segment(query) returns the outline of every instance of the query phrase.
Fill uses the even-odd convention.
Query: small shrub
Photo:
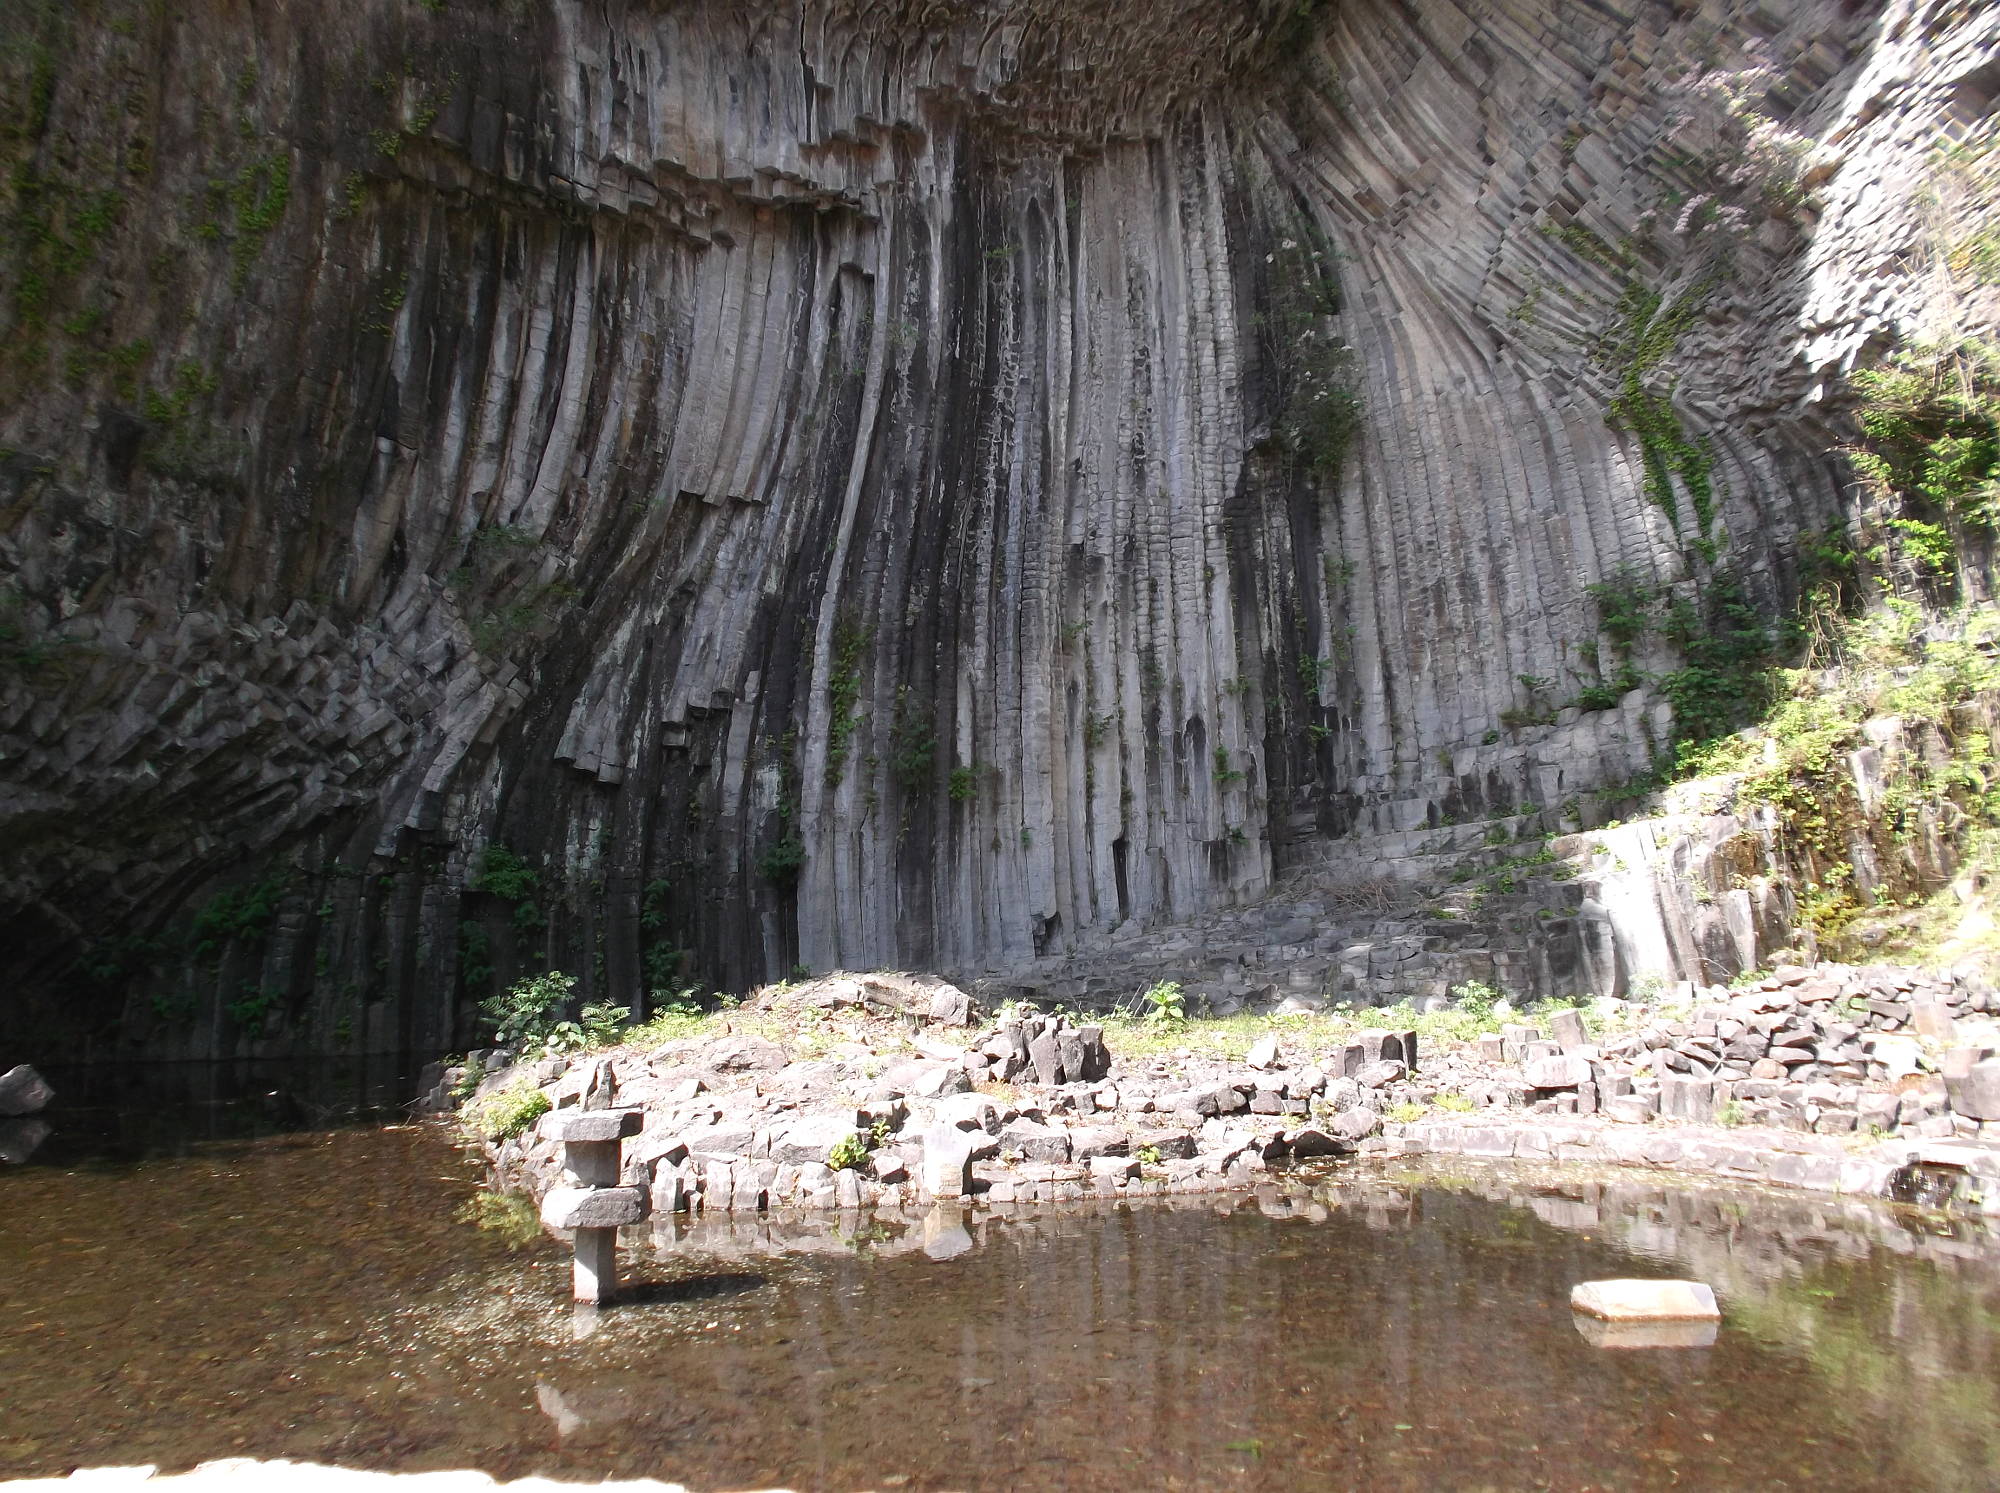
[[[826,1165],[835,1170],[858,1169],[866,1160],[869,1153],[868,1147],[858,1134],[849,1134],[829,1150]]]
[[[1740,1101],[1732,1098],[1721,1105],[1716,1111],[1715,1121],[1718,1125],[1733,1127],[1745,1123],[1747,1116],[1745,1108]]]
[[[1459,1011],[1466,1015],[1481,1019],[1490,1019],[1495,1005],[1501,998],[1501,993],[1494,987],[1481,981],[1471,981],[1452,987],[1449,992]]]
[[[1471,1098],[1460,1094],[1440,1094],[1432,1101],[1435,1107],[1446,1112],[1461,1113],[1473,1111],[1477,1106]]]
[[[509,1249],[520,1250],[536,1244],[543,1236],[538,1214],[532,1201],[522,1194],[503,1194],[481,1191],[468,1200],[457,1212],[456,1218],[494,1236]]]
[[[554,971],[524,979],[480,1004],[481,1014],[492,1026],[496,1043],[517,1047],[523,1051],[546,1049],[560,1022],[558,1016],[577,981],[573,976]]]
[[[1393,1122],[1407,1124],[1422,1118],[1426,1111],[1426,1107],[1420,1103],[1406,1101],[1390,1107],[1385,1111],[1385,1118]]]
[[[1181,985],[1173,981],[1164,981],[1155,984],[1145,992],[1142,998],[1151,1008],[1146,1017],[1155,1026],[1170,1027],[1184,1024],[1186,1020],[1185,994]]]
[[[538,1088],[525,1084],[490,1094],[477,1101],[464,1112],[463,1123],[476,1136],[489,1141],[512,1139],[522,1134],[542,1115],[553,1107],[549,1096]]]

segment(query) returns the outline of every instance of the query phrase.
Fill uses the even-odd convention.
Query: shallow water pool
[[[2000,1247],[1983,1234],[1870,1204],[1497,1168],[1297,1174],[1249,1199],[821,1221],[786,1233],[804,1252],[769,1255],[772,1226],[734,1223],[628,1231],[633,1304],[579,1315],[566,1302],[567,1257],[515,1208],[479,1193],[477,1165],[427,1128],[352,1128],[174,1141],[166,1154],[94,1158],[51,1140],[53,1162],[0,1169],[0,1476],[51,1475],[79,1466],[253,1455],[410,1470],[474,1465],[500,1476],[655,1476],[715,1488],[1967,1488],[2000,1486]],[[1592,1347],[1572,1323],[1567,1293],[1581,1279],[1668,1273],[1710,1281],[1726,1312],[1713,1348],[1629,1351]]]

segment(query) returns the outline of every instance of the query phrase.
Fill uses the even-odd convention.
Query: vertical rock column
[[[639,1133],[644,1119],[637,1111],[598,1111],[553,1112],[541,1121],[542,1137],[565,1144],[565,1185],[551,1189],[542,1200],[541,1217],[544,1226],[574,1231],[573,1296],[578,1303],[605,1304],[615,1297],[617,1288],[616,1233],[619,1226],[644,1220],[651,1209],[646,1188],[619,1186],[621,1139]]]

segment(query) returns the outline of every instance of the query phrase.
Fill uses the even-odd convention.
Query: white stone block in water
[[[1610,1322],[1669,1321],[1717,1321],[1721,1317],[1711,1288],[1703,1283],[1675,1280],[1615,1279],[1580,1283],[1572,1289],[1571,1303],[1573,1311]]]
[[[1718,1332],[1718,1323],[1711,1320],[1656,1320],[1610,1321],[1575,1312],[1572,1319],[1579,1333],[1594,1346],[1609,1349],[1689,1348],[1713,1346]]]

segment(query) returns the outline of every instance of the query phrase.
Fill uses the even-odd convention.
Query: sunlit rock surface
[[[687,978],[736,989],[801,965],[1009,972],[1262,897],[1286,868],[1389,835],[1625,778],[1662,738],[1666,706],[1639,687],[1589,711],[1572,702],[1617,673],[1586,586],[1621,573],[1682,585],[1731,564],[1763,607],[1789,598],[1799,535],[1833,515],[1845,483],[1834,376],[1925,314],[1917,197],[1940,127],[1988,109],[1999,20],[1925,6],[1499,3],[843,4],[402,6],[140,6],[28,5],[3,20],[10,238],[0,259],[0,563],[10,575],[0,736],[5,978],[71,1032],[116,1020],[154,1053],[452,1046],[490,985],[546,962],[614,1001]],[[1362,407],[1351,443],[1327,414],[1351,383]]]

